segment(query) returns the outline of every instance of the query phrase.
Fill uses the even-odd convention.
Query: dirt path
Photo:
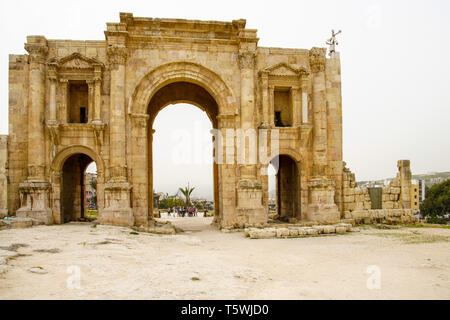
[[[243,233],[222,233],[210,225],[211,218],[171,218],[172,222],[187,231],[183,234],[168,236],[144,234],[133,235],[128,228],[75,224],[0,231],[0,253],[15,255],[8,263],[8,271],[0,275],[0,299],[450,299],[450,229],[413,229],[391,230],[364,229],[344,235],[325,236],[313,238],[252,240],[244,238]],[[376,285],[376,271],[380,272],[380,289],[368,290],[367,281]],[[77,269],[81,275],[80,288],[77,288]],[[12,244],[23,244],[27,247],[7,247]],[[369,266],[376,266],[371,269],[372,274],[365,273]]]

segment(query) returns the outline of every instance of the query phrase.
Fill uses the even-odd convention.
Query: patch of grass
[[[437,228],[446,229],[450,229],[450,226],[445,225],[433,224],[416,224],[412,225],[405,225],[405,227],[410,228]]]
[[[139,233],[132,231],[134,232],[130,232],[130,235],[139,235]]]
[[[192,277],[191,280],[194,281],[200,281],[200,278],[196,277]]]
[[[32,268],[39,269],[44,270],[44,268],[40,266],[35,266],[33,267],[31,268],[34,269]]]

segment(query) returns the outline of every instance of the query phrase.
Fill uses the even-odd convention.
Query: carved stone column
[[[301,82],[301,105],[302,113],[301,111],[302,119],[302,123],[305,124],[309,123],[309,112],[308,107],[309,109],[308,92],[308,81],[306,76],[303,76]]]
[[[53,147],[59,145],[60,141],[59,140],[59,123],[57,119],[56,108],[56,96],[57,98],[56,90],[57,78],[55,70],[50,69],[48,72],[48,77],[50,86],[49,91],[49,118],[46,122],[47,127],[50,133],[52,142],[53,143]]]
[[[38,36],[29,36],[25,45],[25,49],[29,52],[30,58],[29,77],[30,89],[29,87],[28,124],[28,175],[27,180],[19,185],[19,190],[21,197],[21,208],[15,213],[19,217],[30,217],[45,223],[49,224],[53,223],[52,211],[49,205],[49,201],[50,185],[47,180],[45,174],[45,101],[46,87],[45,62],[48,50],[47,41],[44,37]]]
[[[245,144],[245,149],[240,148],[245,154],[245,163],[239,166],[239,179],[237,187],[237,223],[263,223],[267,221],[262,203],[262,183],[257,180],[257,163],[250,163],[250,158],[258,159],[257,155],[252,155],[251,152],[257,152],[257,148],[253,149],[245,143],[245,137],[241,143]],[[241,129],[244,134],[249,130],[253,129],[256,135],[255,112],[255,60],[256,56],[255,49],[246,45],[239,50],[239,60],[241,73]]]
[[[262,122],[259,127],[262,128],[268,128],[270,124],[269,121],[270,114],[269,87],[268,72],[264,72],[261,74],[261,78],[262,104]]]
[[[313,124],[314,128],[313,133],[313,157],[314,163],[313,172],[313,176],[323,176],[326,174],[327,156],[327,121],[326,98],[325,66],[326,60],[325,53],[326,55],[326,48],[312,48],[310,52],[310,62],[312,74],[313,88],[312,102],[313,104]]]
[[[338,221],[340,217],[339,210],[334,198],[336,185],[334,181],[328,178],[327,173],[327,119],[326,84],[325,70],[326,58],[326,48],[312,48],[310,51],[310,63],[312,74],[313,94],[312,98],[313,110],[313,163],[312,176],[308,181],[309,193],[307,219],[324,223],[332,223]]]
[[[111,72],[110,97],[110,140],[115,142],[110,144],[110,174],[111,180],[124,182],[127,181],[126,154],[125,105],[125,88],[126,66],[127,57],[128,55],[127,48],[123,46],[112,46],[108,48],[108,57],[110,62]]]
[[[301,102],[300,87],[293,86],[290,91],[292,104],[292,121],[293,127],[298,127],[301,123]]]
[[[59,114],[58,116],[60,123],[67,123],[69,122],[69,118],[68,97],[69,81],[66,79],[60,79],[60,88],[61,102],[59,110]]]
[[[105,208],[99,218],[100,223],[124,226],[130,226],[134,225],[134,217],[132,212],[130,200],[131,192],[131,186],[127,179],[126,152],[125,108],[125,86],[126,64],[128,54],[126,46],[109,46],[107,52],[111,70],[110,99],[110,120],[109,124],[110,128],[110,154],[109,175],[110,179],[105,185]]]
[[[131,114],[131,161],[132,165],[131,172],[131,180],[133,187],[132,194],[134,215],[135,217],[135,224],[139,226],[147,226],[149,221],[153,218],[148,211],[148,163],[148,149],[147,151],[149,140],[153,138],[148,136],[148,127],[149,114]]]
[[[93,120],[94,116],[93,112],[94,114],[94,81],[92,80],[87,80],[86,82],[88,86],[88,115],[87,113],[88,121],[86,122],[91,123]]]

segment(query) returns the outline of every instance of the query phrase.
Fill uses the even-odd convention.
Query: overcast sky
[[[67,39],[88,40],[103,39],[106,22],[119,22],[119,11],[132,12],[136,16],[229,21],[241,18],[247,19],[247,27],[258,29],[259,45],[266,46],[309,49],[314,46],[324,46],[332,28],[344,31],[339,37],[342,67],[343,95],[344,159],[351,170],[356,173],[357,180],[378,179],[395,176],[397,159],[410,159],[413,174],[450,170],[450,58],[450,1],[373,1],[281,1],[168,1],[82,1],[0,1],[0,34],[2,41],[0,52],[0,134],[6,134],[8,121],[8,53],[24,54],[23,45],[28,34],[43,34],[49,39]],[[194,175],[198,184],[207,189],[212,179],[209,166],[196,170],[185,167],[175,174],[162,155],[155,155],[155,166],[164,177],[157,175],[156,179],[188,181]],[[165,129],[175,117],[183,117],[184,122],[195,122],[200,111],[177,105],[178,113],[166,108],[154,124]],[[174,140],[173,132],[167,132],[158,143],[166,146]],[[206,115],[201,123],[208,125]],[[178,182],[168,189],[176,190]],[[181,179],[180,172],[185,172]]]

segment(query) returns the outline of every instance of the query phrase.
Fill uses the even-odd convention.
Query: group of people
[[[189,217],[197,217],[198,215],[198,209],[195,207],[182,207],[178,206],[180,207],[169,207],[167,213],[168,211],[168,216],[172,217],[170,216],[176,217],[176,216],[181,217],[185,217],[186,215]]]

